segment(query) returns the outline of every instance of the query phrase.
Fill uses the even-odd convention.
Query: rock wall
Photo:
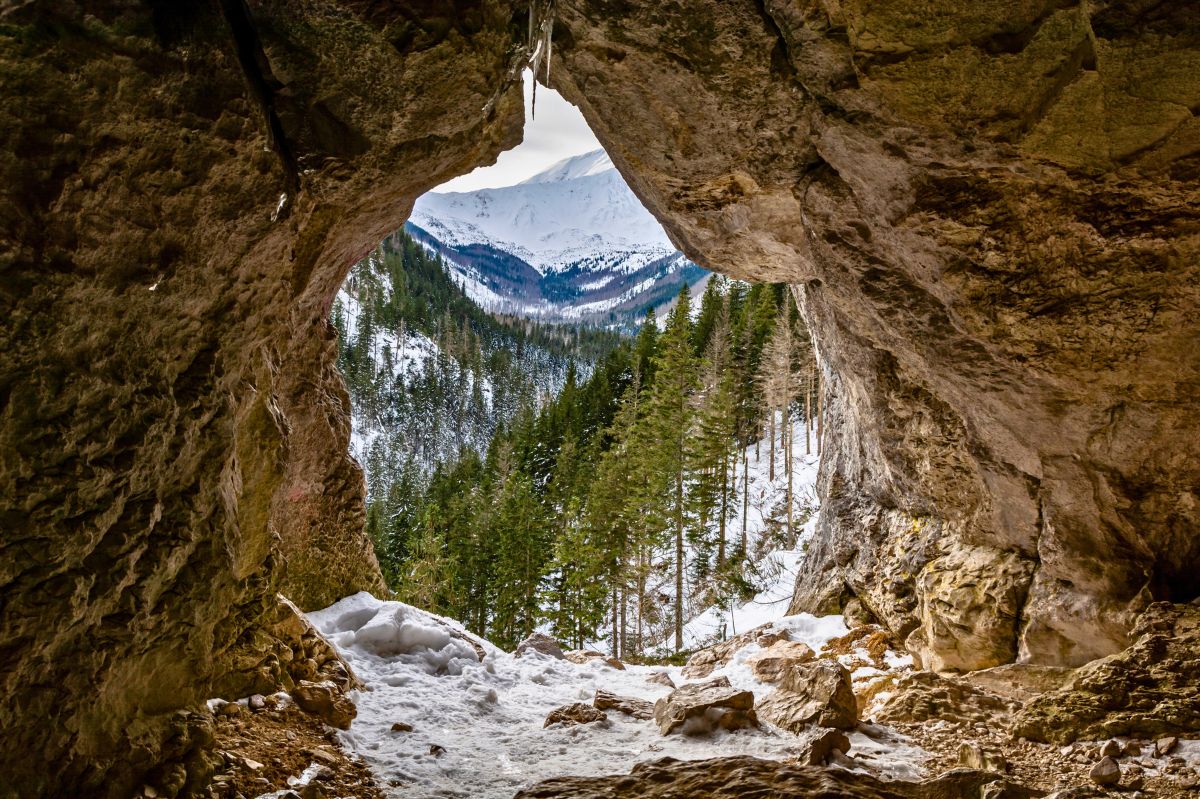
[[[933,669],[974,669],[1019,659],[1076,665],[1123,648],[1133,616],[1151,599],[1188,600],[1200,593],[1200,464],[1192,450],[1200,438],[1198,290],[1200,271],[1200,10],[1187,3],[996,3],[769,0],[762,2],[595,2],[562,6],[552,82],[582,108],[621,171],[691,258],[743,278],[792,281],[829,374],[823,519],[791,610],[832,610],[855,596]]]
[[[184,753],[176,709],[199,706],[215,689],[238,694],[237,673],[258,674],[250,646],[274,617],[276,589],[308,608],[383,583],[363,530],[362,475],[348,456],[348,397],[335,372],[333,335],[325,321],[331,300],[350,265],[405,218],[415,196],[520,141],[521,93],[508,84],[511,12],[499,3],[426,3],[416,18],[372,19],[370,3],[76,2],[9,4],[0,13],[0,137],[0,297],[5,322],[0,333],[0,548],[0,729],[0,796],[128,796],[146,780],[173,796],[180,770],[159,765]]]
[[[972,668],[1019,657],[1074,664],[1121,647],[1133,613],[1151,598],[1181,600],[1200,594],[1197,514],[1200,354],[1197,340],[1200,12],[1186,2],[1015,3],[887,0],[584,0],[558,6],[551,82],[582,109],[628,181],[693,259],[741,277],[794,282],[829,371],[825,515],[794,609],[831,608],[854,596],[934,667]],[[361,475],[347,456],[347,398],[335,374],[326,310],[348,266],[403,220],[421,191],[487,161],[520,138],[521,97],[509,80],[522,55],[527,3],[223,0],[14,2],[1,11],[0,290],[5,316],[0,349],[1,621],[0,796],[126,796],[180,748],[178,709],[197,705],[236,668],[258,673],[244,646],[272,616],[276,589],[308,607],[380,582],[362,527]]]

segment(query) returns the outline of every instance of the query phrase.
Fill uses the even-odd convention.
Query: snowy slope
[[[349,731],[338,733],[343,746],[362,757],[394,797],[461,797],[465,799],[504,799],[535,782],[554,776],[627,773],[633,764],[666,756],[690,760],[726,755],[750,755],[783,761],[797,755],[797,737],[767,724],[758,729],[698,736],[660,735],[655,723],[608,710],[608,721],[580,726],[543,725],[549,711],[564,704],[591,701],[597,689],[653,701],[668,694],[670,689],[646,681],[653,672],[667,671],[678,685],[688,681],[678,666],[666,669],[631,665],[619,671],[598,663],[580,665],[535,653],[518,658],[467,632],[460,624],[399,602],[382,601],[362,592],[307,616],[349,662],[367,689],[351,694],[359,712]],[[897,734],[874,740],[857,731],[851,734],[854,755],[890,779],[920,779],[927,754]],[[847,631],[840,616],[819,618],[805,614],[778,619],[775,626],[815,649]],[[752,643],[715,675],[727,676],[736,687],[753,691],[759,701],[774,688],[758,681],[744,661],[760,649]],[[393,732],[395,722],[409,723],[411,732]],[[484,650],[480,663],[469,641]],[[445,750],[431,755],[433,745]]]
[[[567,159],[515,185],[467,192],[428,193],[417,200],[407,230],[446,259],[471,296],[491,309],[551,319],[622,322],[639,319],[648,305],[657,306],[670,299],[683,283],[691,284],[708,274],[678,253],[657,221],[646,211],[602,150]]]

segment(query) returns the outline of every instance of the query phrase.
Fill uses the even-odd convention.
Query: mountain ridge
[[[418,200],[405,229],[425,246],[441,255],[472,298],[486,307],[538,318],[629,327],[641,319],[648,307],[657,307],[670,300],[683,284],[693,285],[708,274],[677,251],[659,224],[634,195],[602,149],[565,159],[514,185],[466,192],[429,192]]]

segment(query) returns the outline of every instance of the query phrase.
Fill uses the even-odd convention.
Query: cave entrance
[[[774,580],[779,615],[790,596],[799,531],[814,520],[820,398],[818,370],[791,291],[782,285],[745,283],[713,275],[684,256],[626,183],[576,107],[543,85],[535,92],[528,71],[524,83],[526,124],[523,144],[500,155],[497,163],[451,180],[420,197],[406,223],[352,268],[331,309],[340,342],[339,363],[353,401],[352,453],[367,474],[367,529],[389,584],[408,602],[457,618],[480,634],[510,648],[537,627],[574,646],[621,654],[676,651],[753,626],[740,606]],[[679,474],[677,548],[664,527],[639,550],[612,555],[613,540],[629,538],[636,523],[602,524],[597,506],[608,501],[630,511],[632,489],[614,476],[639,469]],[[614,447],[651,446],[651,427],[685,429],[677,452],[656,465],[610,454]],[[663,384],[674,369],[683,406],[668,415]],[[644,499],[644,513],[667,514],[671,491],[664,483],[662,495]],[[533,567],[512,574],[499,565],[514,547]],[[466,540],[509,542],[484,558],[470,551]],[[670,349],[678,316],[684,347]],[[667,597],[677,590],[687,594],[677,609]],[[756,577],[759,563],[769,563],[770,580]],[[528,584],[524,599],[504,593]],[[719,438],[699,455],[700,441]]]

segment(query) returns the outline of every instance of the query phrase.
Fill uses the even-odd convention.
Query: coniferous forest
[[[772,532],[781,548],[794,543],[798,525],[791,493],[791,453],[817,447],[819,377],[809,340],[790,294],[780,285],[748,284],[713,276],[697,303],[684,289],[661,321],[649,310],[636,336],[496,317],[480,309],[451,281],[441,262],[401,232],[355,267],[332,312],[341,340],[339,361],[353,399],[356,450],[368,475],[368,530],[387,579],[400,600],[461,620],[473,631],[509,648],[540,627],[576,648],[599,642],[623,659],[682,650],[685,620],[706,607],[754,595],[756,576],[745,528],[749,458],[768,458],[771,478],[786,478],[787,498],[774,514]]]

